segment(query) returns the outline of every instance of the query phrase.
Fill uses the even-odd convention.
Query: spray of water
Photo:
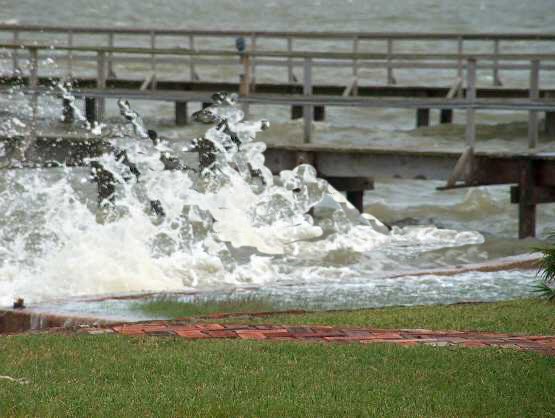
[[[193,115],[196,121],[210,125],[205,134],[180,149],[146,128],[139,114],[124,99],[117,102],[126,124],[112,140],[112,152],[88,161],[95,181],[103,184],[105,193],[98,205],[95,185],[86,169],[10,170],[0,178],[0,208],[4,214],[0,232],[0,305],[9,305],[18,295],[31,302],[67,296],[130,292],[211,289],[317,278],[338,257],[348,258],[353,254],[363,254],[372,260],[364,266],[366,270],[382,271],[397,263],[389,255],[401,251],[411,255],[428,249],[482,242],[483,238],[476,233],[441,230],[432,227],[413,230],[394,229],[391,233],[374,217],[360,214],[309,165],[302,165],[274,176],[264,164],[265,143],[255,141],[256,134],[269,128],[269,121],[245,122],[243,112],[236,107],[237,96],[218,93],[213,98],[215,104]],[[76,112],[77,123],[91,132],[80,113]],[[75,107],[70,91],[61,86],[65,98]]]

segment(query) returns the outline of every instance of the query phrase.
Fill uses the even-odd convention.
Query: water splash
[[[361,254],[371,260],[362,266],[367,271],[382,272],[398,264],[390,254],[399,251],[416,254],[428,249],[482,242],[483,238],[477,233],[459,233],[431,228],[413,233],[396,229],[390,234],[380,221],[369,215],[362,216],[309,165],[302,165],[274,176],[264,164],[265,143],[255,141],[257,134],[269,128],[269,121],[244,122],[244,113],[236,107],[236,97],[220,93],[213,97],[215,104],[193,115],[195,120],[211,125],[203,136],[178,149],[173,144],[146,128],[139,114],[125,101],[118,101],[122,115],[132,130],[119,129],[111,142],[112,152],[90,160],[97,181],[105,181],[110,193],[97,205],[95,185],[90,183],[86,169],[60,168],[36,171],[10,171],[0,179],[0,208],[5,215],[0,232],[0,305],[9,305],[17,295],[30,302],[65,296],[128,292],[210,289],[318,279],[318,265],[332,265],[342,258],[342,264],[357,263]],[[99,170],[109,175],[99,180]]]

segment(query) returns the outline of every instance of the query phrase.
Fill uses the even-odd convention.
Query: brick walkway
[[[406,346],[410,346],[420,344],[438,346],[491,347],[500,347],[539,352],[551,356],[555,356],[555,336],[523,336],[497,333],[450,331],[435,331],[420,329],[403,329],[391,330],[360,328],[339,328],[328,326],[239,325],[211,323],[195,324],[185,323],[178,321],[156,321],[154,322],[125,324],[102,328],[85,328],[80,331],[89,334],[114,333],[130,336],[175,336],[190,340],[199,339],[240,339],[286,341],[307,341],[333,343],[393,343]]]

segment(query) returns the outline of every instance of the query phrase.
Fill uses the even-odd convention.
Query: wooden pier
[[[154,29],[56,27],[0,25],[0,60],[11,60],[12,70],[1,77],[0,93],[9,93],[14,84],[31,97],[34,109],[39,95],[48,94],[62,98],[61,91],[52,88],[53,81],[72,81],[72,95],[85,101],[85,114],[90,122],[103,120],[106,100],[121,98],[174,102],[176,124],[188,124],[189,103],[206,106],[215,91],[237,92],[242,106],[247,110],[250,105],[290,106],[292,118],[303,118],[303,146],[270,145],[266,153],[267,162],[275,173],[303,162],[313,164],[324,178],[341,190],[345,190],[349,199],[361,210],[363,191],[373,188],[373,177],[395,177],[445,180],[445,189],[483,185],[512,184],[511,201],[519,206],[519,237],[535,236],[535,209],[537,204],[555,202],[555,158],[554,154],[533,152],[538,142],[540,113],[544,115],[546,135],[555,136],[555,88],[542,86],[541,74],[555,70],[555,34],[349,33],[218,31],[197,31]],[[380,149],[374,147],[326,146],[313,143],[313,120],[324,120],[328,111],[335,107],[354,107],[414,109],[416,127],[431,125],[430,109],[440,109],[439,123],[452,123],[454,111],[465,113],[465,149],[463,153],[420,150]],[[528,153],[479,153],[476,135],[476,112],[481,110],[506,110],[528,112]],[[399,73],[419,70],[440,74],[453,73],[444,86],[403,84]],[[73,165],[83,156],[101,152],[88,146],[76,153],[71,151],[77,142],[67,138],[68,147],[57,147],[54,160]],[[235,80],[210,79],[203,70],[224,65],[237,69]],[[270,82],[257,80],[261,67],[284,68],[284,81]],[[361,72],[368,69],[384,71],[384,83],[365,84]],[[349,73],[339,81],[317,82],[318,71],[331,70]],[[48,140],[33,132],[21,140],[31,145],[36,140],[40,150],[49,156]],[[526,86],[510,84],[509,73],[526,71],[528,82]],[[514,52],[516,47],[542,44],[542,52]],[[486,86],[476,81],[485,70],[491,75],[492,85]],[[182,78],[167,74],[167,66],[184,69]],[[68,123],[74,119],[67,100],[64,104],[64,118]],[[402,50],[407,41],[419,45],[418,52]],[[78,43],[81,36],[98,40],[94,46]],[[55,71],[40,62],[51,57],[56,64]],[[237,38],[242,38],[246,48],[235,48]],[[377,43],[383,46],[382,50],[367,46]],[[117,67],[132,63],[133,69]]]

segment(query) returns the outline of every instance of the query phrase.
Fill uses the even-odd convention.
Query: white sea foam
[[[390,233],[375,217],[359,215],[343,196],[318,177],[313,167],[304,164],[274,177],[264,165],[264,143],[254,142],[257,132],[267,128],[268,122],[243,122],[243,113],[228,102],[206,109],[198,118],[213,118],[214,124],[193,147],[200,153],[209,148],[207,165],[191,169],[165,170],[160,158],[162,154],[170,158],[171,144],[150,140],[140,116],[129,107],[124,115],[133,129],[127,131],[127,137],[112,140],[140,170],[142,176],[137,180],[130,168],[110,153],[93,160],[112,173],[116,181],[114,201],[97,208],[93,185],[89,184],[87,170],[63,168],[29,171],[8,171],[0,183],[0,208],[4,214],[0,230],[0,305],[8,305],[17,297],[23,297],[30,303],[67,296],[152,291],[177,291],[189,289],[206,289],[322,280],[326,270],[325,264],[339,257],[345,265],[333,271],[336,277],[358,270],[381,272],[395,262],[389,256],[397,251],[417,253],[427,250],[483,242],[479,233],[422,228],[395,229]],[[360,267],[355,254],[365,254],[372,262]],[[164,217],[152,212],[152,201],[158,201],[164,212]],[[80,115],[76,118],[83,128],[91,130]],[[68,90],[63,87],[64,96],[73,104]]]

